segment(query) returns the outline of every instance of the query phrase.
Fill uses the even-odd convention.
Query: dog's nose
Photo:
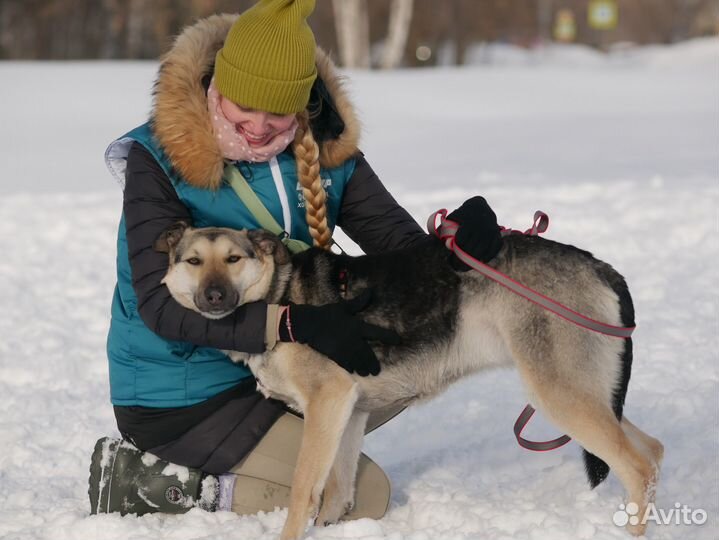
[[[205,290],[205,297],[209,304],[215,306],[220,304],[223,301],[225,294],[223,287],[213,286],[209,287]]]

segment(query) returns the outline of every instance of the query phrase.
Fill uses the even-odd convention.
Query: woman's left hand
[[[449,214],[446,219],[453,221],[459,225],[455,238],[455,244],[469,255],[482,262],[488,262],[496,256],[502,247],[502,238],[495,214],[483,197],[475,196],[464,202],[460,207]],[[466,271],[471,268],[453,254],[450,261],[455,271]]]

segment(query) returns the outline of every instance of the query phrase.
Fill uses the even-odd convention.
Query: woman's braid
[[[332,233],[328,225],[327,216],[326,193],[322,185],[320,176],[319,153],[319,148],[311,132],[307,111],[298,114],[298,128],[296,132],[293,147],[299,180],[303,190],[303,195],[305,200],[306,218],[313,241],[313,245],[326,249],[330,247]]]

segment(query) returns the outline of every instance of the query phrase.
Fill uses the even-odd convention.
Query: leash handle
[[[244,178],[237,167],[232,164],[227,164],[224,169],[223,178],[232,188],[243,203],[254,217],[260,227],[278,236],[282,242],[291,253],[295,254],[301,252],[310,248],[311,246],[300,240],[290,238],[288,233],[281,227],[263,204]]]
[[[548,229],[549,223],[549,218],[547,214],[539,210],[537,210],[534,215],[532,227],[524,231],[517,230],[509,228],[500,227],[501,236],[506,236],[512,234],[520,234],[534,236],[544,233]]]
[[[534,408],[528,404],[524,409],[516,421],[513,427],[515,436],[519,445],[526,449],[539,452],[554,450],[563,446],[572,440],[569,436],[564,435],[549,441],[531,441],[522,437],[521,433],[535,412]]]

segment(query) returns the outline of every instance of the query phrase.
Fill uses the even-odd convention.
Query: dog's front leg
[[[324,526],[336,522],[354,506],[355,477],[366,425],[369,414],[355,409],[349,420],[343,436],[333,465],[328,478],[322,498],[322,506],[314,524]]]
[[[316,380],[311,392],[307,394],[303,412],[305,417],[302,441],[293,478],[287,519],[281,535],[281,540],[296,540],[302,537],[309,517],[316,515],[324,487],[358,396],[357,386],[347,372],[336,366],[330,366],[329,376],[325,376],[318,386]]]
[[[249,353],[234,351],[225,350],[221,352],[223,352],[228,356],[229,356],[232,361],[236,363],[247,363],[249,360],[251,355]]]

